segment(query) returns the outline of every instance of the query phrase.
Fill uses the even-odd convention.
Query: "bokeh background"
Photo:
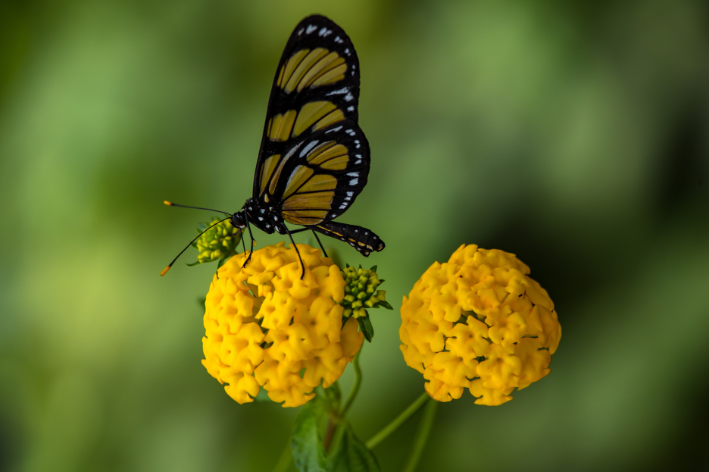
[[[469,394],[441,407],[419,469],[452,471],[693,470],[709,467],[709,342],[709,5],[703,0],[565,1],[253,1],[1,1],[0,6],[0,313],[0,469],[11,471],[268,471],[282,452],[297,411],[272,404],[237,405],[201,365],[202,309],[197,300],[205,295],[215,266],[184,267],[197,256],[192,249],[165,279],[157,275],[211,215],[162,206],[163,199],[235,212],[249,195],[270,86],[284,44],[297,21],[316,11],[332,18],[348,32],[358,50],[362,72],[360,122],[373,148],[369,185],[342,221],[371,227],[388,243],[385,251],[366,260],[346,246],[328,241],[349,264],[377,264],[395,310],[422,272],[435,260],[444,261],[463,242],[513,252],[524,261],[556,302],[564,333],[549,375],[499,407],[476,406]],[[352,412],[353,427],[365,440],[423,392],[423,377],[405,365],[398,347],[399,312],[374,311],[375,342],[363,351],[364,385]],[[407,456],[418,418],[375,449],[384,471],[398,470]],[[351,366],[340,381],[345,393],[352,382]],[[281,239],[258,234],[259,247]]]

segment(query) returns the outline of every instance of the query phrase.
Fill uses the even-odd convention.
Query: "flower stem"
[[[360,349],[357,353],[354,358],[353,363],[355,374],[355,380],[352,389],[340,414],[340,418],[344,418],[347,412],[351,406],[355,399],[361,386],[362,378],[362,374],[361,369],[359,363],[359,358],[361,353],[364,346],[364,342]]]
[[[292,459],[291,442],[290,436],[289,439],[280,457],[273,470],[273,472],[286,472],[290,467]]]
[[[328,421],[325,435],[323,439],[323,446],[326,453],[329,451],[332,439],[336,429],[336,423],[329,417]]]
[[[372,449],[375,447],[405,422],[417,411],[423,406],[430,397],[425,391],[421,396],[416,399],[411,405],[396,418],[374,436],[367,441],[366,444],[367,448]]]
[[[429,436],[435,417],[438,405],[437,401],[430,399],[426,405],[421,421],[418,427],[411,451],[411,454],[402,472],[413,472],[415,471],[424,448]]]

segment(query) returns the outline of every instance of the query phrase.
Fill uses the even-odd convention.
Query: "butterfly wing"
[[[341,28],[326,17],[313,15],[301,21],[290,36],[278,66],[272,87],[254,181],[253,199],[265,207],[283,204],[282,199],[292,196],[298,189],[287,184],[303,180],[300,185],[313,185],[320,180],[317,187],[335,192],[325,216],[341,214],[336,210],[346,202],[345,209],[364,186],[369,168],[369,149],[363,134],[358,126],[359,64],[356,52],[349,38]],[[334,143],[331,148],[341,144],[348,148],[347,161],[342,169],[343,156],[328,158],[329,154],[320,157],[319,161],[313,157],[308,161],[311,151],[328,151],[318,147],[329,130],[327,138]],[[347,177],[345,170],[358,173],[357,182],[349,191],[354,193],[350,196],[338,179]],[[339,182],[331,189],[332,184],[327,176],[332,177]],[[361,151],[355,154],[355,138]],[[303,154],[306,148],[315,141],[319,141]],[[324,204],[325,197],[321,195],[320,209]],[[292,217],[296,220],[307,217],[300,215]],[[302,168],[302,156],[307,162]],[[312,203],[317,199],[313,197],[308,199]],[[290,200],[290,209],[296,200]],[[342,149],[334,148],[329,153]]]
[[[312,133],[298,141],[285,152],[283,177],[278,179],[273,196],[278,203],[283,218],[293,224],[309,226],[333,219],[347,210],[366,184],[370,164],[368,143],[363,133],[352,120],[344,120]]]

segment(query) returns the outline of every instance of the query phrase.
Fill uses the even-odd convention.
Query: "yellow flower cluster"
[[[509,395],[515,388],[522,389],[548,374],[551,356],[557,348],[561,335],[561,330],[553,304],[546,291],[535,281],[527,276],[530,269],[513,255],[499,250],[485,250],[473,245],[462,245],[451,257],[447,263],[434,263],[415,284],[408,297],[404,297],[401,310],[402,324],[399,331],[402,351],[407,364],[422,373],[427,381],[425,388],[429,395],[437,401],[448,401],[459,398],[466,387],[476,399],[476,404],[499,405],[513,399]]]
[[[343,307],[338,303],[344,299],[344,280],[338,267],[328,258],[320,257],[320,251],[307,245],[297,245],[307,270],[301,281],[301,266],[294,248],[288,249],[281,243],[254,252],[246,267],[242,267],[248,254],[239,254],[228,260],[213,279],[206,299],[204,321],[206,332],[203,342],[205,358],[202,362],[212,376],[224,383],[226,392],[239,403],[251,402],[263,386],[271,400],[283,403],[284,408],[300,406],[312,398],[314,388],[321,384],[326,388],[336,381],[361,347],[363,336],[358,330],[358,322],[352,318],[342,325]]]

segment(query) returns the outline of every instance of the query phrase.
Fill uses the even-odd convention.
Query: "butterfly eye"
[[[241,215],[241,213],[234,213],[231,218],[231,222],[234,227],[240,228],[244,228],[246,225],[244,220]]]

